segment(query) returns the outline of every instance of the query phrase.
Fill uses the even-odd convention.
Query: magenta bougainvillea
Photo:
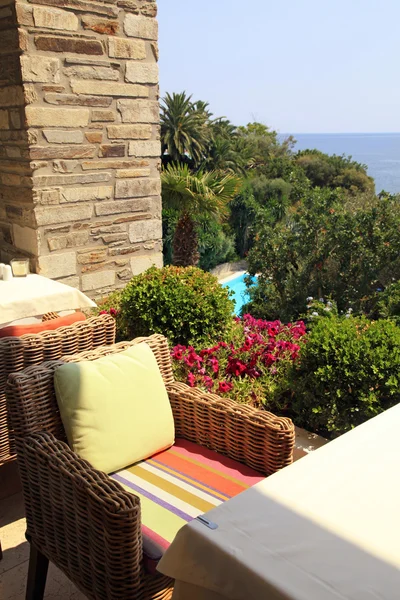
[[[272,409],[282,402],[288,386],[287,374],[293,362],[297,359],[301,344],[305,342],[306,328],[302,321],[285,325],[278,321],[271,322],[256,319],[249,315],[245,315],[242,319],[236,317],[229,341],[220,341],[212,346],[196,349],[192,346],[177,345],[171,350],[175,375],[178,380],[186,382],[190,387],[198,387],[206,391],[228,396],[242,402],[249,402],[255,405],[263,404]]]

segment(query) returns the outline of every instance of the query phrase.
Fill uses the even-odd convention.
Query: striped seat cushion
[[[178,439],[172,447],[111,476],[127,490],[140,497],[142,514],[142,526],[144,553],[152,562],[147,564],[149,570],[153,570],[156,563],[173,540],[180,528],[188,522],[248,488],[264,478],[261,474],[233,460],[186,440]]]

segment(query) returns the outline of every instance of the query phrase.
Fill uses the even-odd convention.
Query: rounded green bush
[[[292,387],[293,392],[292,415],[294,422],[298,425],[330,437],[340,435],[400,402],[400,328],[391,320],[370,321],[365,318],[354,318],[348,315],[348,317],[319,318],[311,329],[306,342],[301,348],[299,361],[294,368]]]
[[[169,266],[161,269],[153,267],[143,273],[133,277],[124,290],[121,299],[121,311],[129,336],[134,337],[156,333],[160,333],[166,336],[170,343],[192,345],[203,343],[224,333],[232,322],[234,304],[227,289],[222,287],[214,276],[195,267],[181,267]]]

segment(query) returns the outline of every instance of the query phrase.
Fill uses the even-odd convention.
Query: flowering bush
[[[173,367],[176,379],[185,382],[192,387],[198,387],[206,391],[228,396],[236,401],[250,403],[256,406],[264,405],[270,410],[284,411],[286,402],[284,396],[287,391],[288,371],[298,356],[301,342],[305,339],[306,328],[302,321],[292,324],[284,325],[279,321],[270,322],[256,319],[247,314],[242,319],[236,318],[228,341],[221,341],[212,346],[196,349],[192,346],[176,345],[172,350]]]

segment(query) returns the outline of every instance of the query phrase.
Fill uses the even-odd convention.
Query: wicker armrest
[[[57,440],[52,434],[36,433],[22,440],[24,460],[20,464],[27,518],[27,532],[36,548],[59,567],[90,598],[139,598],[144,575],[142,569],[142,542],[140,500],[135,496],[124,491],[120,485],[103,473],[92,468],[89,463],[81,459],[63,442]]]
[[[173,411],[177,437],[182,437],[208,447],[219,453],[224,454],[265,474],[269,475],[292,463],[295,436],[294,425],[290,419],[276,416],[269,412],[256,409],[215,395],[202,392],[185,384],[175,382],[166,386]]]

